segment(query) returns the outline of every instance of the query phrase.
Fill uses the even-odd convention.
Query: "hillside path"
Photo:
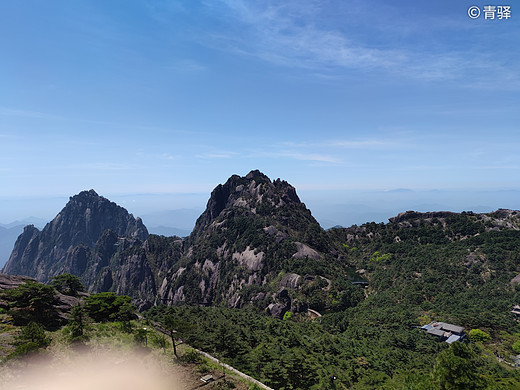
[[[191,346],[189,347],[193,349],[198,353],[222,366],[226,369],[243,378],[255,384],[261,388],[267,390],[275,390],[246,374],[227,364],[223,362],[211,355],[205,352]],[[158,331],[169,337],[169,332],[165,330],[156,322],[150,321],[153,327]],[[183,342],[184,344],[189,345],[187,344]]]

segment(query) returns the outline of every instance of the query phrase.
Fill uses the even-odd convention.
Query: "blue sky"
[[[420,207],[462,209],[476,206],[520,208],[520,198],[510,195],[520,189],[520,95],[520,6],[511,3],[511,19],[503,20],[469,19],[467,12],[469,5],[509,5],[505,2],[432,1],[250,1],[232,0],[191,1],[3,1],[0,9],[0,223],[33,215],[51,219],[70,195],[91,187],[137,214],[188,207],[203,208],[211,189],[235,173],[241,175],[258,168],[272,178],[280,177],[292,183],[308,206],[332,215],[338,205],[353,204],[380,210]]]

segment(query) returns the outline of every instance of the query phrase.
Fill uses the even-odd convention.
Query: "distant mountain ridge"
[[[31,216],[20,220],[13,221],[9,223],[0,223],[0,227],[8,228],[8,229],[13,227],[24,226],[31,224],[36,226],[37,227],[41,227],[43,228],[47,222],[47,221],[41,218],[39,218]]]
[[[26,225],[32,224],[38,227],[42,227],[45,226],[46,221],[42,219],[34,217],[29,217],[22,220],[17,220],[6,224],[4,223],[0,223],[0,267],[4,268],[3,267],[9,258],[14,246],[16,239],[23,231]]]
[[[24,274],[45,282],[59,273],[69,272],[79,276],[90,291],[112,291],[133,296],[141,307],[159,303],[187,302],[209,304],[226,304],[237,307],[259,300],[267,304],[282,305],[282,311],[290,309],[292,304],[286,292],[281,292],[280,299],[268,295],[271,291],[261,285],[278,277],[287,262],[298,262],[308,257],[317,262],[323,262],[333,249],[324,232],[297,195],[294,187],[279,179],[272,181],[259,171],[252,171],[244,177],[234,175],[225,183],[216,187],[209,198],[206,209],[197,220],[194,230],[188,238],[150,236],[139,218],[135,219],[125,210],[90,190],[72,197],[62,211],[40,231],[30,224],[18,238],[13,251],[3,271],[9,274]],[[277,280],[276,285],[282,289],[289,282]],[[249,293],[241,294],[247,286]]]
[[[79,276],[90,292],[109,291],[132,296],[140,309],[162,303],[171,304],[182,303],[236,307],[253,306],[268,310],[273,316],[282,317],[286,311],[303,312],[309,310],[340,310],[357,304],[363,297],[362,288],[350,282],[363,276],[370,278],[370,270],[377,262],[389,259],[387,255],[366,252],[383,236],[395,246],[418,234],[415,242],[422,242],[419,232],[426,231],[439,242],[448,243],[488,231],[520,230],[520,212],[507,209],[485,214],[439,212],[429,213],[406,212],[390,219],[389,224],[375,224],[323,230],[289,183],[279,179],[273,181],[257,169],[242,177],[235,174],[212,191],[205,210],[199,217],[191,234],[185,238],[150,235],[140,218],[135,218],[121,207],[90,190],[72,197],[62,211],[41,231],[29,225],[19,237],[3,272],[10,274],[24,274],[45,282],[57,274],[68,272]]]
[[[184,208],[182,209],[177,209],[158,211],[151,213],[141,215],[143,222],[151,233],[164,235],[175,235],[183,237],[189,235],[193,229],[196,220],[204,210],[203,208],[191,209]],[[174,233],[170,234],[170,229]],[[159,231],[157,233],[153,230]]]

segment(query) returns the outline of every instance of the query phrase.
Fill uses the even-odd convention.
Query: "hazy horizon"
[[[449,190],[425,190],[419,191],[408,189],[380,190],[363,191],[359,190],[341,191],[332,191],[306,190],[300,191],[296,188],[301,201],[305,203],[322,227],[326,229],[336,225],[347,227],[355,224],[359,225],[368,222],[388,222],[388,218],[409,210],[425,212],[430,211],[448,211],[459,212],[463,211],[488,212],[501,208],[520,209],[520,190],[513,189],[496,191],[477,189],[471,191]],[[197,217],[204,211],[211,191],[206,192],[178,194],[146,194],[110,195],[97,193],[125,208],[136,217],[141,217],[147,227],[172,227],[191,231]],[[5,210],[0,216],[0,224],[6,225],[16,221],[22,221],[32,217],[48,222],[54,218],[74,194],[66,196],[46,197],[19,197],[11,199],[0,197],[1,203],[10,205],[9,210]]]

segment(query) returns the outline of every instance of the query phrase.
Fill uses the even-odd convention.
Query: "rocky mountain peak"
[[[157,282],[160,299],[169,302],[186,302],[208,304],[223,304],[235,307],[257,300],[263,301],[266,295],[260,286],[266,285],[283,270],[304,268],[307,262],[314,264],[326,262],[325,258],[334,256],[332,244],[324,231],[298,196],[294,187],[287,182],[279,179],[273,180],[258,170],[254,170],[243,176],[233,175],[226,182],[215,187],[208,201],[206,209],[197,221],[193,233],[184,243],[184,251],[179,262],[165,273],[165,277]],[[288,293],[277,289],[275,296],[270,296],[266,301],[272,298],[276,304],[269,310],[277,316],[282,315],[290,307],[296,307],[289,298]],[[240,290],[249,286],[257,293],[250,296],[243,295]],[[295,280],[302,276],[297,274]]]
[[[65,206],[52,221],[48,223],[42,231],[30,226],[26,227],[24,231],[18,238],[10,258],[6,264],[3,271],[10,274],[24,274],[44,281],[53,276],[53,268],[58,269],[60,264],[64,262],[70,252],[79,245],[92,249],[105,231],[110,230],[117,236],[145,240],[148,236],[148,232],[140,218],[136,219],[123,208],[103,197],[98,195],[94,190],[83,191],[72,197]]]
[[[140,218],[135,219],[127,210],[113,202],[99,195],[92,189],[88,191],[83,191],[71,198],[64,208],[45,228],[43,232],[47,229],[51,235],[59,234],[64,234],[64,239],[67,235],[70,240],[70,244],[82,243],[92,248],[105,230],[109,229],[121,236],[127,236],[145,240],[148,235],[148,231],[142,222]]]
[[[244,177],[247,179],[261,179],[270,181],[270,179],[264,174],[261,171],[257,170],[252,170]]]
[[[99,196],[94,189],[89,189],[91,190],[86,190],[82,191],[76,195],[70,198],[70,199],[74,198],[78,198],[95,197],[99,197]]]
[[[291,204],[305,207],[297,195],[295,188],[285,181],[278,179],[273,181],[267,176],[258,170],[253,170],[245,176],[232,175],[224,184],[219,184],[212,192],[205,211],[198,219],[194,231],[199,232],[206,226],[219,217],[224,210],[246,210],[251,213],[259,215],[272,215],[273,209],[277,209]]]

